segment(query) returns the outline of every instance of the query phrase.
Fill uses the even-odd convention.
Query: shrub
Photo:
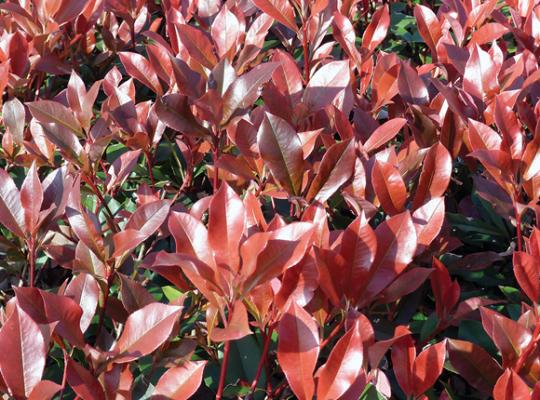
[[[500,400],[540,398],[540,321],[538,312],[540,240],[538,227],[540,187],[540,5],[530,1],[357,2],[276,0],[226,1],[11,0],[0,4],[0,89],[3,93],[0,162],[0,392],[13,399],[183,399],[187,398],[422,399],[494,398]]]

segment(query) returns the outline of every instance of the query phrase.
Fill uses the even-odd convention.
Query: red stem
[[[222,398],[225,381],[226,377],[228,360],[229,356],[230,345],[230,341],[226,341],[224,345],[224,354],[223,356],[221,368],[218,389],[216,396],[216,400],[221,400]]]
[[[28,256],[29,258],[30,271],[29,272],[29,285],[30,287],[34,287],[35,267],[35,241],[33,237],[31,237],[28,242],[29,252]]]
[[[335,327],[331,332],[326,339],[324,339],[320,346],[320,349],[323,349],[339,332],[344,324],[345,320],[345,318],[343,318],[338,325],[335,326]]]
[[[213,192],[216,193],[219,188],[219,169],[217,166],[217,161],[219,157],[219,138],[216,137],[214,141],[213,156],[214,172],[213,183]]]
[[[155,189],[155,181],[152,170],[152,160],[150,151],[146,150],[145,151],[145,159],[146,157],[149,172],[149,176],[151,181],[152,189]]]
[[[522,240],[521,219],[521,215],[519,211],[518,212],[517,202],[517,198],[514,202],[513,206],[516,220],[517,240],[517,245],[518,251],[522,252]]]
[[[273,329],[274,328],[270,327],[267,333],[261,332],[261,334],[264,339],[264,343],[262,352],[260,360],[258,365],[256,374],[251,386],[251,394],[255,393],[263,369],[266,365],[267,355],[269,348],[270,343]],[[269,379],[268,373],[266,379]]]
[[[221,400],[222,398],[225,382],[230,349],[230,341],[226,340],[224,344],[224,350],[221,368],[220,373],[220,377],[216,396],[216,400]],[[232,305],[229,305],[229,313],[228,317],[227,326],[230,323],[234,310]]]
[[[303,28],[303,34],[302,41],[304,56],[304,67],[305,79],[306,83],[308,83],[310,78],[310,69],[309,54],[309,50],[307,34],[307,28],[306,23],[304,23]]]
[[[98,339],[102,329],[104,323],[104,319],[109,297],[110,292],[110,288],[112,285],[113,280],[114,276],[114,270],[111,270],[107,280],[107,286],[106,290],[104,294],[104,298],[103,305],[100,311],[98,326],[96,332],[96,343]]]
[[[523,352],[518,359],[514,370],[517,374],[524,365],[528,358],[535,348],[540,338],[540,323],[537,322],[535,329],[531,338],[531,340]]]

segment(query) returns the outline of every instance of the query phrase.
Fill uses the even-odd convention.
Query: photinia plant
[[[8,0],[0,4],[0,395],[15,399],[302,399],[540,399],[540,231],[538,227],[540,191],[540,4],[507,0],[419,2],[259,0],[241,1]]]

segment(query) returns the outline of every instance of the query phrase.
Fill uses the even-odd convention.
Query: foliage
[[[0,182],[0,392],[13,399],[185,399],[189,398],[410,399],[494,398],[498,400],[540,399],[540,266],[540,206],[540,6],[537,2],[508,0],[377,3],[366,1],[233,0],[223,1],[11,0],[0,3],[0,85],[2,108]]]

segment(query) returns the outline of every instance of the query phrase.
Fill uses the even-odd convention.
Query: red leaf
[[[5,102],[2,108],[2,114],[3,122],[9,132],[13,138],[13,141],[18,145],[22,145],[24,137],[25,113],[25,109],[23,104],[15,97],[10,100]]]
[[[350,82],[350,73],[348,60],[342,60],[338,61],[332,61],[324,65],[314,73],[304,91],[303,102],[308,108],[312,112],[320,110],[332,104],[338,97],[343,95],[345,91],[348,87]]]
[[[257,66],[247,73],[236,79],[229,87],[223,96],[223,112],[221,124],[225,125],[237,111],[243,112],[248,108],[252,106],[259,96],[259,91],[262,85],[267,82],[278,65],[277,63],[264,63]]]
[[[133,313],[128,317],[123,331],[114,348],[119,354],[114,361],[118,363],[130,362],[151,353],[167,340],[171,334],[177,319],[183,307],[171,306],[159,303],[152,303]]]
[[[56,333],[67,340],[74,346],[82,348],[85,344],[84,338],[80,328],[80,322],[83,312],[80,306],[73,300],[66,296],[59,295],[34,288],[20,287],[15,289],[18,306],[27,313],[37,324],[47,324],[57,322],[55,329]]]
[[[24,210],[21,203],[19,191],[9,174],[4,169],[0,169],[0,223],[13,233],[21,238],[25,237],[24,233],[25,221]]]
[[[173,211],[170,216],[168,222],[168,227],[175,240],[177,253],[186,254],[198,258],[211,267],[215,264],[213,253],[209,245],[209,237],[207,229],[198,219],[187,213],[182,213]]]
[[[288,0],[254,0],[253,3],[258,8],[267,14],[287,27],[294,31],[298,30],[295,19],[294,10]]]
[[[331,351],[326,363],[319,368],[317,372],[317,399],[323,400],[328,399],[338,399],[351,388],[358,378],[365,374],[363,370],[363,348],[360,327],[360,321],[356,321],[354,325],[340,338]],[[363,390],[363,385],[359,385],[356,389],[356,393],[346,393],[351,398],[359,398]],[[365,376],[363,376],[365,386]]]
[[[373,15],[371,21],[365,30],[362,39],[362,47],[372,51],[383,41],[387,34],[390,24],[390,18],[389,7],[385,4],[377,9],[377,10]]]
[[[212,69],[218,61],[214,53],[212,44],[208,36],[206,35],[200,30],[188,24],[177,24],[176,27],[180,39],[183,46],[185,46],[188,51],[190,56],[198,63],[207,68]]]
[[[309,313],[292,301],[279,323],[279,336],[277,357],[280,365],[294,394],[301,400],[305,400],[312,399],[315,391],[313,375],[319,352],[319,335],[317,325]]]
[[[188,98],[178,93],[174,93],[172,94],[166,95],[158,99],[155,104],[155,111],[160,120],[167,126],[176,131],[190,135],[203,137],[210,136],[210,132],[198,123],[193,115],[188,103]]]
[[[445,319],[458,303],[460,294],[461,292],[460,287],[457,281],[452,281],[449,273],[445,266],[439,260],[434,257],[433,262],[434,272],[431,276],[431,286],[435,298],[437,315],[441,320]]]
[[[514,273],[519,284],[524,293],[525,293],[534,304],[538,304],[538,298],[540,294],[540,277],[538,264],[538,260],[532,256],[524,252],[518,252],[518,251],[513,254]]]
[[[424,105],[428,103],[429,99],[429,94],[426,86],[419,76],[416,70],[407,62],[402,62],[398,78],[398,92],[405,102],[418,105]]]
[[[141,153],[141,150],[136,150],[132,151],[128,151],[124,153],[113,162],[107,173],[106,186],[108,193],[117,186],[121,186],[127,178],[137,164],[137,161]]]
[[[66,288],[64,295],[74,300],[78,304],[79,304],[83,312],[80,321],[80,327],[83,334],[90,325],[95,313],[98,302],[99,294],[99,287],[97,281],[92,275],[85,273],[81,273],[72,279]]]
[[[452,171],[452,159],[447,149],[439,142],[430,148],[425,157],[418,185],[413,202],[413,209],[417,208],[431,199],[438,197],[443,196],[449,184]]]
[[[483,307],[480,310],[482,320],[482,324],[485,330],[500,351],[503,359],[503,368],[513,365],[530,341],[532,336],[528,329],[520,323],[507,318],[500,314],[487,308]]]
[[[506,369],[504,373],[500,376],[493,389],[493,396],[494,400],[527,400],[531,399],[530,388],[517,373],[510,369]]]
[[[226,327],[222,328],[214,327],[211,331],[210,337],[213,342],[223,342],[233,340],[237,340],[251,334],[251,331],[249,325],[247,311],[242,301],[238,301],[233,305],[232,315]]]
[[[133,213],[125,226],[125,230],[114,235],[113,239],[115,247],[115,251],[112,257],[117,257],[127,252],[132,250],[149,237],[156,232],[165,221],[168,215],[170,208],[170,204],[168,200],[159,200],[142,205]]]
[[[436,381],[442,372],[446,353],[446,342],[442,341],[423,350],[414,361],[413,373],[414,377],[414,394],[419,396],[428,390]]]
[[[412,216],[417,235],[418,245],[416,251],[416,255],[418,255],[425,251],[439,234],[443,224],[445,215],[445,208],[444,197],[434,197],[418,208],[414,211]]]
[[[257,140],[261,156],[279,184],[291,194],[296,195],[300,194],[302,187],[302,181],[304,170],[304,164],[302,146],[300,139],[294,128],[281,118],[266,112],[258,132]]]
[[[205,361],[186,361],[181,366],[170,368],[162,375],[157,383],[151,398],[153,400],[165,400],[169,399],[180,400],[187,400],[196,392],[200,385],[203,377],[204,368],[207,362]]]
[[[326,202],[352,175],[354,168],[355,156],[355,143],[352,139],[332,145],[326,152],[320,164],[319,169],[314,179],[306,196],[307,202],[313,199],[322,203]]]
[[[416,249],[417,242],[415,229],[409,211],[394,216],[377,226],[375,232],[377,239],[377,252],[373,263],[369,271],[369,275],[364,285],[365,289],[361,298],[364,302],[372,299],[397,277],[407,266],[411,261]]]
[[[236,48],[240,35],[244,33],[236,16],[230,11],[228,6],[224,5],[216,16],[213,23],[212,22],[211,33],[212,37],[216,46],[217,54],[220,59],[227,57],[230,61],[236,52]]]
[[[34,162],[29,170],[21,188],[20,195],[20,200],[24,210],[24,216],[26,229],[30,235],[34,235],[38,227],[41,207],[43,200],[43,192],[37,171],[36,163]]]
[[[475,44],[472,48],[471,54],[466,64],[463,80],[463,89],[479,99],[489,98],[499,91],[499,87],[497,79],[498,70],[490,55]]]
[[[380,126],[371,133],[369,137],[364,144],[364,148],[366,152],[370,152],[379,148],[386,144],[396,136],[404,125],[406,124],[407,120],[403,118],[395,118],[386,122]]]
[[[495,22],[491,23],[487,23],[483,25],[477,30],[473,32],[470,44],[473,43],[479,45],[490,43],[498,39],[509,31],[509,29],[503,25]]]
[[[121,289],[120,287],[121,300],[127,312],[131,314],[149,304],[156,302],[154,298],[140,283],[123,274],[117,273],[121,280]]]
[[[245,278],[244,283],[244,292],[249,293],[252,288],[269,281],[283,273],[284,271],[301,261],[311,243],[313,232],[313,225],[306,222],[295,222],[265,234],[259,233],[253,235],[242,244],[241,253],[243,263],[242,268],[242,274]]]
[[[54,382],[47,380],[42,380],[35,386],[27,400],[51,400],[57,392],[59,392],[63,387]]]
[[[239,248],[246,224],[246,214],[243,202],[236,193],[227,183],[223,182],[217,192],[212,198],[209,209],[208,236],[208,241],[213,250],[215,258],[217,263],[226,265],[234,271],[238,271],[240,264]]]
[[[67,381],[77,395],[81,397],[84,400],[105,400],[105,396],[103,388],[97,379],[85,368],[74,361],[70,358],[67,359]]]
[[[375,257],[377,246],[376,235],[363,214],[356,218],[345,230],[341,242],[340,253],[343,259],[347,261],[346,268],[342,277],[342,285],[347,294],[352,297],[356,297],[358,288],[357,282],[361,282],[368,274]]]
[[[3,378],[15,399],[23,399],[30,395],[35,386],[39,383],[45,366],[46,358],[46,344],[38,324],[32,320],[30,316],[18,307],[15,307],[11,315],[0,330],[0,364],[0,369]]]
[[[376,160],[372,170],[372,184],[375,192],[385,212],[390,215],[396,214],[404,210],[406,199],[407,201],[407,190],[404,182],[398,169],[389,163]]]
[[[400,386],[407,396],[414,394],[415,377],[413,373],[416,355],[416,350],[414,346],[414,342],[409,333],[395,341],[392,346],[391,356],[393,371]],[[405,328],[398,326],[394,337],[406,333]]]
[[[471,342],[454,339],[449,339],[447,343],[449,359],[452,366],[470,385],[474,387],[486,396],[490,396],[496,382],[502,371],[500,366],[483,348]]]
[[[418,31],[430,49],[434,61],[437,61],[437,50],[436,48],[440,38],[442,37],[441,23],[431,9],[423,5],[417,4],[414,10],[414,15],[416,19],[418,27]]]

